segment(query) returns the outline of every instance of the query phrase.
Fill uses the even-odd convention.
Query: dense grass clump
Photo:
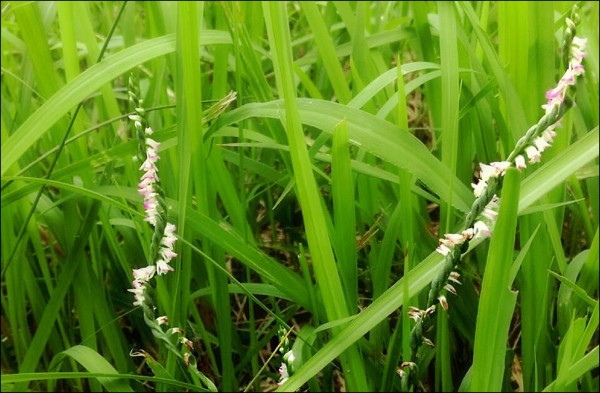
[[[599,178],[598,2],[2,2],[1,207],[2,391],[575,391],[598,391]]]

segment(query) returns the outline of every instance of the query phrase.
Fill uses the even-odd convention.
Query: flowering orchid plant
[[[194,344],[185,335],[185,331],[179,327],[172,327],[165,332],[162,327],[170,324],[167,316],[161,316],[154,318],[154,309],[146,295],[150,280],[156,275],[164,275],[174,270],[170,263],[177,255],[174,251],[174,245],[177,239],[175,234],[176,226],[167,221],[167,209],[160,185],[157,163],[160,158],[158,151],[160,143],[149,137],[153,132],[146,122],[144,109],[139,94],[138,88],[130,77],[129,86],[129,99],[136,112],[128,117],[134,122],[139,150],[138,158],[142,163],[139,169],[143,172],[137,189],[144,199],[143,204],[146,222],[150,223],[154,230],[150,251],[149,264],[144,267],[133,269],[133,288],[127,290],[135,295],[133,305],[142,307],[144,311],[144,319],[152,331],[154,336],[161,339],[168,349],[181,359],[192,375],[211,391],[216,391],[215,384],[196,368],[196,361],[192,353]],[[130,353],[134,356],[141,356],[147,359],[150,355],[146,352],[142,350]]]
[[[476,199],[466,217],[464,229],[457,233],[446,233],[435,250],[444,257],[444,267],[436,280],[432,281],[428,299],[428,307],[424,310],[413,307],[408,311],[408,316],[416,322],[411,332],[411,361],[402,362],[398,370],[404,388],[409,389],[409,385],[415,383],[416,357],[419,347],[423,343],[433,346],[433,342],[424,336],[424,323],[436,310],[437,301],[445,311],[449,308],[444,292],[457,293],[453,284],[460,284],[460,274],[454,270],[470,241],[474,239],[491,237],[498,210],[500,198],[496,195],[496,191],[501,185],[502,177],[511,166],[523,171],[530,164],[540,163],[543,152],[551,146],[556,135],[556,128],[560,127],[562,116],[573,104],[568,94],[570,89],[575,86],[577,78],[585,73],[583,62],[586,55],[585,50],[587,39],[574,36],[576,22],[566,17],[567,30],[566,28],[564,47],[567,52],[566,70],[556,86],[546,92],[546,103],[541,106],[545,113],[536,125],[532,126],[516,144],[514,149],[505,161],[495,162],[488,164],[480,163],[479,179],[477,183],[472,183],[473,192]],[[575,8],[573,18],[577,18]]]
[[[138,96],[132,80],[130,78],[130,87],[129,94],[130,100],[136,112],[128,117],[133,120],[139,145],[139,158],[144,161],[139,168],[143,172],[138,187],[138,191],[144,198],[145,221],[149,222],[155,229],[152,244],[150,258],[148,266],[133,270],[133,288],[127,290],[134,294],[135,300],[133,306],[146,306],[146,299],[145,295],[147,283],[156,275],[163,275],[174,270],[170,264],[171,260],[178,255],[173,251],[174,244],[177,239],[175,235],[176,228],[174,224],[166,222],[166,208],[160,185],[157,163],[160,158],[158,151],[160,143],[150,138],[153,133],[152,128],[147,125],[145,118],[145,111],[142,106],[143,101]]]

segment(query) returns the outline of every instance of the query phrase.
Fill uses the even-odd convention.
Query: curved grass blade
[[[68,83],[52,96],[22,124],[6,141],[0,148],[1,160],[0,173],[2,177],[11,166],[57,121],[73,107],[110,81],[116,78],[137,65],[175,51],[175,35],[167,35],[148,40],[123,50],[91,67]],[[231,43],[230,37],[226,32],[218,31],[202,31],[200,39],[200,45],[225,44]]]
[[[119,374],[107,360],[94,350],[88,347],[81,345],[76,345],[56,355],[51,362],[50,368],[57,366],[68,356],[75,360],[91,373],[101,373],[114,374],[116,377],[97,377],[98,380],[108,392],[134,392],[127,382],[118,378]]]
[[[452,206],[466,213],[473,200],[473,196],[469,188],[458,179],[454,178],[452,194],[450,192],[449,179],[453,177],[448,168],[432,155],[422,142],[411,134],[388,122],[366,112],[328,101],[311,99],[299,99],[297,101],[300,119],[304,124],[319,128],[331,134],[339,121],[345,118],[348,122],[348,129],[350,141],[374,155],[383,159],[414,174],[444,201],[452,201]],[[207,137],[221,128],[252,117],[259,117],[278,118],[285,109],[285,103],[281,101],[274,101],[266,103],[257,103],[245,105],[224,115],[213,125],[207,134]]]

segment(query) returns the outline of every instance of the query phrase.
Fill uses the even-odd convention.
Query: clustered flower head
[[[289,378],[289,375],[286,363],[284,362],[282,362],[279,368],[280,380],[277,384],[279,386],[283,385]]]
[[[278,371],[280,375],[280,381],[276,384],[279,386],[283,385],[290,377],[288,365],[292,366],[295,360],[295,356],[292,350],[288,350],[283,356],[283,360]]]
[[[174,233],[176,226],[168,222],[165,227],[164,234],[162,238],[160,243],[161,247],[159,251],[159,258],[156,262],[156,270],[158,275],[162,275],[167,273],[174,270],[169,264],[172,258],[178,255],[173,251],[174,243],[177,239]]]
[[[160,143],[148,137],[145,138],[146,152],[146,159],[139,168],[144,172],[138,185],[138,191],[144,198],[144,208],[146,215],[145,220],[155,226],[157,222],[159,203],[157,198],[158,194],[156,188],[156,184],[159,180],[158,171],[156,164],[160,157],[158,154],[158,150]],[[145,130],[146,136],[152,135],[153,131],[148,126]]]
[[[586,55],[585,48],[587,42],[587,38],[574,37],[571,46],[571,55],[567,69],[556,86],[546,92],[547,103],[542,106],[546,115],[549,114],[558,107],[563,104],[569,87],[576,84],[576,77],[583,75],[585,72],[582,62]],[[532,144],[525,147],[525,153],[530,164],[540,162],[542,154],[546,148],[551,146],[556,134],[555,129],[560,126],[560,120],[551,125],[532,141]],[[515,159],[515,168],[522,169],[526,168],[526,163],[524,155],[518,155]]]
[[[492,235],[490,228],[495,221],[497,216],[498,202],[499,198],[494,194],[491,201],[486,206],[481,214],[480,219],[473,224],[473,226],[464,230],[460,233],[448,233],[444,235],[444,238],[439,239],[439,244],[436,251],[444,256],[448,256],[453,251],[455,247],[473,239],[490,237]],[[482,166],[486,166],[485,164],[481,164]]]
[[[133,289],[128,289],[128,291],[133,293],[135,298],[133,305],[136,306],[142,306],[145,302],[145,292],[147,283],[154,275],[156,271],[155,266],[150,265],[143,268],[133,270],[133,274],[134,278],[133,283]]]
[[[530,164],[540,162],[541,156],[545,149],[551,146],[556,134],[555,129],[560,126],[559,109],[564,104],[570,86],[575,86],[577,77],[585,73],[582,62],[586,55],[585,48],[587,42],[586,38],[573,37],[570,48],[568,67],[556,86],[545,93],[547,101],[542,107],[545,111],[546,119],[542,118],[538,124],[540,128],[545,126],[545,129],[532,128],[532,135],[525,135],[523,144],[518,143],[516,148],[507,161],[495,162],[488,165],[481,163],[478,182],[472,184],[474,194],[476,198],[486,200],[493,191],[497,183],[492,184],[493,190],[488,191],[489,181],[505,174],[509,167],[514,166],[521,171],[527,167],[525,155]],[[498,214],[498,204],[499,198],[494,194],[471,227],[466,229],[459,233],[447,233],[439,242],[436,251],[445,257],[453,259],[460,256],[453,253],[456,247],[464,244],[475,238],[482,238],[491,237],[491,230]],[[418,325],[436,311],[436,305],[430,305],[425,311],[415,307],[409,307],[408,316]],[[460,284],[460,274],[452,270],[446,279],[447,283],[442,287],[448,292],[456,295],[456,291],[451,283]],[[403,362],[397,372],[402,379],[406,376],[405,370],[410,370],[417,367],[414,362]],[[430,345],[434,344],[422,336],[422,329],[414,329],[411,333],[411,342],[415,336],[417,341],[422,341]],[[437,299],[444,310],[448,310],[448,302],[436,283]],[[576,25],[568,17],[567,25]],[[546,127],[548,119],[555,122]],[[416,355],[416,349],[413,349],[413,359]],[[430,296],[430,304],[434,297]],[[480,199],[475,203],[481,203]]]
[[[149,222],[155,229],[155,231],[161,230],[162,225],[158,225],[159,221],[164,219],[165,211],[159,200],[160,187],[157,163],[160,158],[158,151],[160,143],[151,138],[153,131],[151,127],[145,126],[144,115],[145,111],[141,106],[141,101],[139,99],[135,109],[136,113],[129,116],[138,132],[138,137],[143,146],[144,160],[139,169],[143,172],[138,187],[138,191],[144,198],[145,221]],[[155,274],[162,275],[174,270],[169,263],[177,255],[173,250],[176,239],[175,232],[177,227],[170,223],[166,223],[159,245],[158,254],[153,264],[143,268],[133,270],[133,288],[127,291],[133,292],[135,297],[134,306],[142,305],[145,301],[145,292],[147,283]],[[166,325],[166,319],[159,319],[157,323]],[[133,94],[134,99],[138,98]]]

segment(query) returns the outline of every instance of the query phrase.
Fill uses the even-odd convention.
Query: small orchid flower
[[[515,165],[517,169],[521,170],[526,168],[525,157],[524,159],[523,155],[518,155],[515,159]]]
[[[528,157],[530,163],[533,163],[540,162],[541,158],[541,154],[535,146],[528,146],[524,149]]]
[[[473,184],[471,184],[474,190],[473,192],[476,198],[480,197],[487,186],[487,182],[481,179],[480,179],[477,184],[471,183]]]
[[[474,237],[482,238],[491,237],[492,234],[488,226],[482,221],[476,221],[474,225]]]

